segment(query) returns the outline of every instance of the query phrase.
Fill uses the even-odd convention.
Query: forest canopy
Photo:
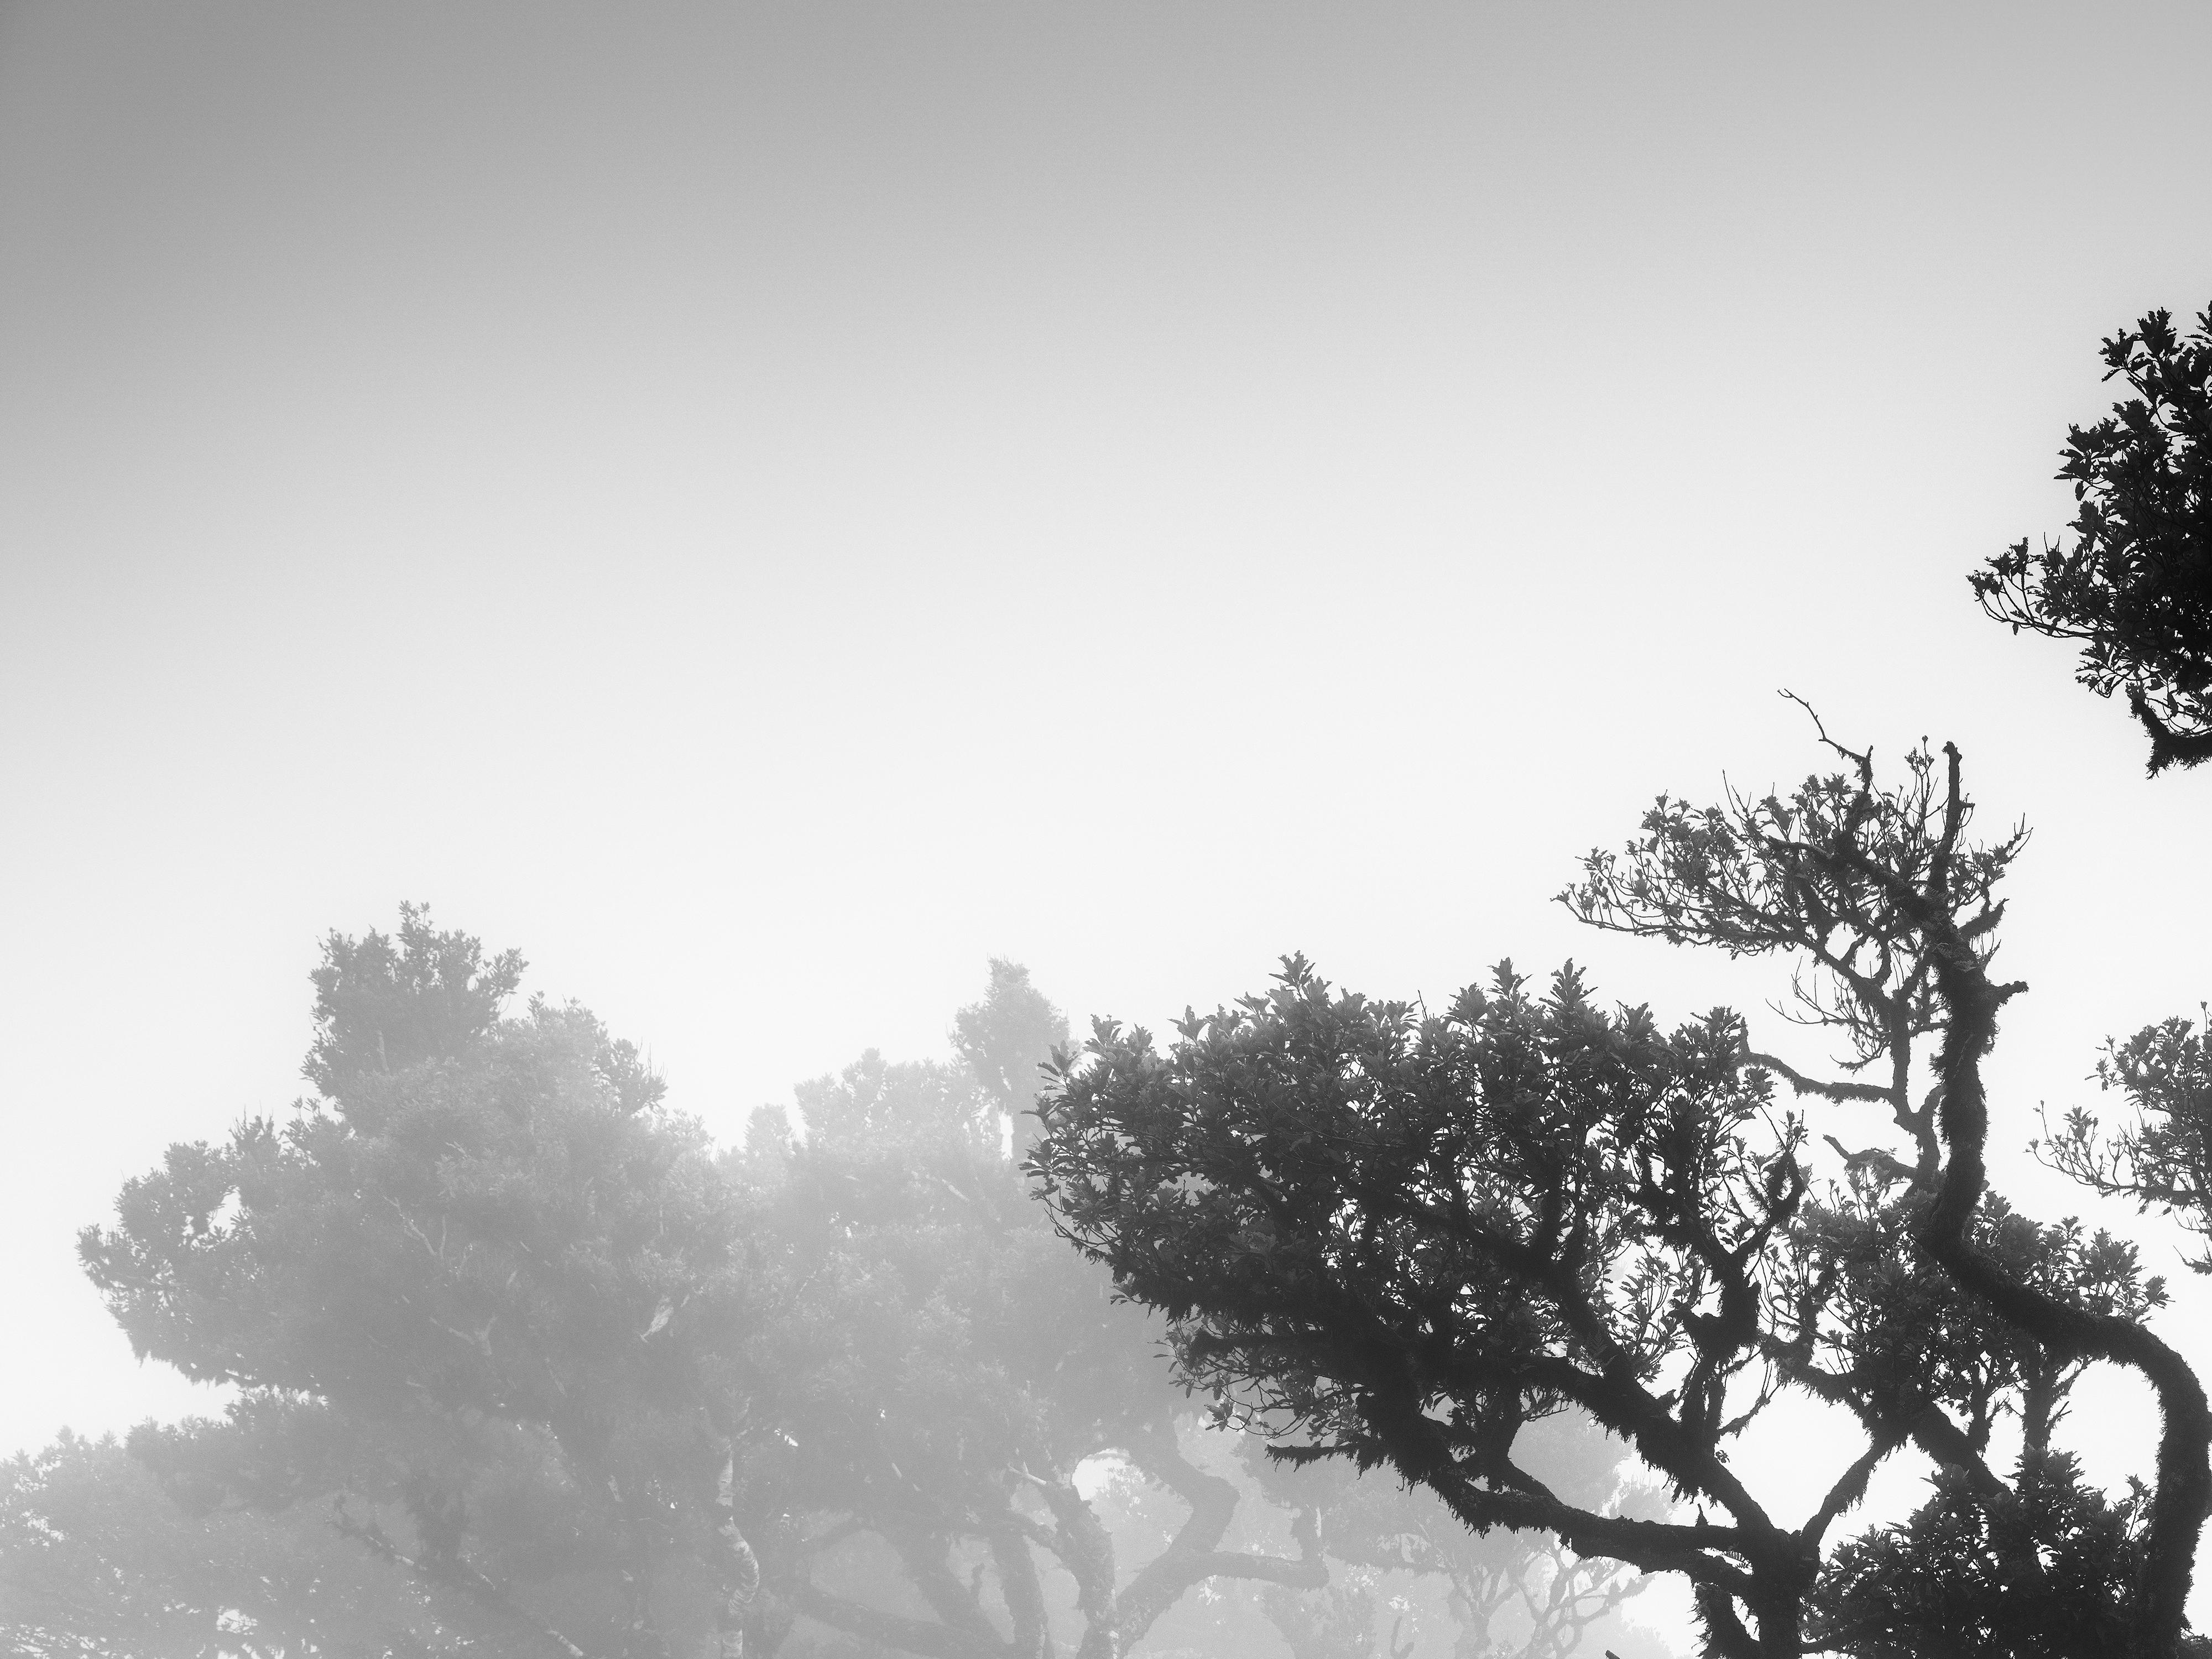
[[[1589,852],[1559,900],[1581,925],[1674,947],[1789,964],[1788,1020],[1829,1045],[1825,1062],[1794,1064],[1728,1007],[1686,1017],[1608,998],[1575,963],[1533,976],[1506,960],[1436,1007],[1339,990],[1295,954],[1266,988],[1154,1034],[1100,1018],[1081,1047],[1023,967],[998,960],[936,1060],[861,1054],[719,1145],[639,1052],[580,1005],[521,994],[526,963],[404,904],[395,933],[329,934],[313,972],[305,1097],[216,1140],[174,1143],[78,1241],[82,1264],[137,1354],[231,1391],[223,1415],[56,1443],[0,1468],[0,1631],[25,1655],[561,1656],[562,1659],[1115,1659],[1132,1651],[1325,1659],[1561,1656],[1621,1638],[1624,1608],[1656,1579],[1681,1580],[1715,1659],[2202,1656],[2186,1613],[2212,1491],[2212,1403],[2157,1322],[2172,1293],[2111,1225],[2028,1216],[1992,1182],[1990,1137],[2014,1135],[2088,1194],[2212,1238],[2212,1033],[2179,1016],[2107,1042],[2094,1075],[2108,1103],[2020,1124],[1993,1101],[1985,1071],[2025,984],[1998,971],[2025,824],[1984,832],[1958,747],[1922,744],[1891,763],[1836,739],[1809,708],[1820,761],[1793,788],[1656,801],[1623,845]],[[2212,757],[2212,312],[2185,335],[2157,311],[2104,347],[2130,395],[2063,452],[2078,509],[2068,543],[2002,553],[1970,579],[1990,616],[2081,646],[2081,683],[2127,698],[2158,774]],[[2130,1373],[2157,1405],[2155,1451],[2120,1491],[2090,1480],[2068,1432],[2075,1389],[2094,1365]],[[1745,1447],[1785,1399],[1849,1430],[1803,1518]],[[1876,1473],[1899,1458],[1931,1471],[1926,1499],[1904,1517],[1859,1515]]]
[[[993,962],[983,997],[953,1017],[949,1060],[893,1063],[873,1052],[754,1115],[742,1144],[718,1148],[630,1044],[578,1006],[519,997],[526,964],[405,906],[394,934],[330,935],[313,975],[307,1095],[284,1118],[248,1118],[222,1144],[177,1144],[79,1242],[84,1266],[139,1353],[236,1392],[222,1419],[141,1426],[125,1443],[67,1440],[10,1465],[0,1490],[0,1618],[21,1652],[208,1654],[837,1656],[899,1653],[965,1659],[1290,1649],[1298,1659],[1360,1659],[1419,1628],[1454,1632],[1455,1650],[1566,1651],[1621,1607],[1635,1579],[1534,1539],[1459,1540],[1402,1491],[1290,1479],[1251,1451],[1252,1436],[1174,1382],[1158,1322],[1060,1239],[1020,1169],[1039,1126],[1030,1106],[1066,1023],[1015,963]],[[1594,1502],[1615,1495],[1621,1449],[1572,1425],[1560,1455]]]

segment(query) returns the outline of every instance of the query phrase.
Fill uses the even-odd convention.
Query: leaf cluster
[[[1590,1519],[1514,1460],[1522,1426],[1571,1403],[1636,1448],[1685,1495],[1740,1497],[1720,1445],[1745,1425],[1726,1414],[1727,1382],[1749,1363],[1759,1334],[1760,1258],[1782,1238],[1806,1189],[1800,1124],[1773,1110],[1766,1076],[1745,1063],[1741,1022],[1726,1013],[1662,1034],[1644,1009],[1601,1010],[1571,966],[1539,997],[1507,964],[1439,1017],[1332,990],[1294,957],[1269,994],[1183,1022],[1166,1054],[1145,1033],[1104,1023],[1042,1107],[1047,1131],[1031,1165],[1069,1237],[1111,1267],[1123,1289],[1176,1320],[1184,1376],[1242,1398],[1272,1427],[1307,1436],[1304,1455],[1346,1455],[1365,1468],[1386,1462],[1433,1487],[1468,1525],[1579,1527]],[[1636,1523],[1612,1521],[1601,1529],[1619,1555],[1637,1559]]]
[[[2122,378],[2132,394],[2095,425],[2070,427],[2059,477],[2071,483],[2077,506],[2071,537],[2033,551],[2023,538],[1968,578],[1986,614],[2013,627],[2081,643],[2076,680],[2105,697],[2121,690],[2150,738],[2149,771],[2196,765],[2212,755],[2212,308],[2185,334],[2160,309],[2103,342],[2106,379]]]
[[[2103,1195],[2134,1199],[2141,1209],[2159,1208],[2201,1237],[2212,1239],[2212,1023],[2175,1018],[2145,1027],[2124,1042],[2108,1041],[2093,1074],[2103,1090],[2122,1093],[2129,1115],[2107,1136],[2097,1115],[2082,1107],[2069,1108],[2054,1131],[2046,1116],[2044,1135],[2029,1145],[2045,1162]],[[2212,1246],[2188,1264],[2198,1273],[2212,1273]]]
[[[198,1511],[180,1508],[148,1462],[112,1438],[94,1442],[64,1434],[49,1448],[0,1464],[0,1647],[29,1659],[156,1653],[210,1659],[223,1652],[258,1659],[287,1654],[320,1659],[431,1659],[432,1655],[521,1656],[533,1650],[439,1605],[418,1583],[356,1547],[311,1512],[213,1505]]]
[[[1929,1499],[1903,1524],[1879,1528],[1844,1544],[1827,1566],[1814,1599],[1814,1637],[1820,1645],[1868,1659],[1920,1659],[1933,1653],[1964,1659],[2065,1659],[2127,1650],[2130,1633],[2126,1615],[2144,1540],[2149,1494],[2139,1482],[2116,1501],[2082,1478],[2077,1460],[2066,1452],[2025,1456],[2009,1489],[1994,1498],[1955,1469],[1938,1469]],[[2179,1652],[2185,1656],[2212,1653],[2212,1642],[2185,1635]]]

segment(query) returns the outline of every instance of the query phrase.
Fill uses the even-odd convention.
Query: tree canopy
[[[1541,1532],[1505,1528],[1474,1532],[1430,1492],[1375,1473],[1363,1474],[1344,1459],[1285,1463],[1262,1434],[1244,1436],[1242,1450],[1262,1490],[1279,1504],[1307,1504],[1321,1513],[1328,1556],[1354,1568],[1353,1582],[1331,1587],[1339,1602],[1322,1612],[1293,1613],[1289,1595],[1274,1597],[1269,1610],[1283,1626],[1295,1619],[1319,1649],[1332,1644],[1331,1624],[1352,1609],[1345,1604],[1363,1590],[1355,1575],[1409,1574],[1441,1583],[1446,1610],[1456,1624],[1453,1659],[1561,1659],[1583,1646],[1597,1626],[1653,1582],[1613,1559],[1579,1556],[1558,1547]],[[1527,1425],[1517,1454],[1558,1497],[1578,1507],[1648,1520],[1664,1513],[1663,1494],[1632,1477],[1630,1449],[1577,1411],[1563,1411]],[[1284,1630],[1297,1656],[1300,1640]]]
[[[0,1502],[9,1633],[34,1651],[127,1654],[146,1641],[329,1654],[433,1652],[688,1659],[702,1651],[1020,1659],[1126,1653],[1200,1586],[1239,1582],[1301,1593],[1328,1583],[1322,1529],[1339,1538],[1330,1640],[1348,1644],[1367,1590],[1358,1575],[1428,1522],[1392,1488],[1257,1486],[1239,1476],[1218,1410],[1174,1385],[1155,1315],[1116,1299],[1109,1274],[1064,1246],[1020,1169],[1042,1060],[1066,1026],[1018,965],[994,962],[985,996],[955,1018],[951,1061],[893,1064],[875,1054],[797,1089],[794,1113],[763,1108],[742,1146],[719,1152],[636,1054],[582,1008],[537,999],[512,1012],[524,965],[406,907],[395,935],[330,936],[315,975],[308,1097],[285,1120],[247,1119],[224,1142],[176,1144],[79,1243],[85,1265],[140,1354],[240,1391],[222,1419],[141,1426],[125,1446],[66,1442],[16,1466]],[[127,1553],[149,1565],[205,1558],[205,1572],[127,1586],[115,1564]],[[253,1550],[313,1589],[245,1582]],[[1462,1570],[1469,1631],[1489,1626],[1480,1578]],[[1512,1559],[1534,1585],[1549,1557],[1525,1549]],[[1443,1556],[1418,1549],[1395,1566],[1442,1571]],[[1279,1608],[1302,1631],[1317,1603]]]
[[[1604,1008],[1571,964],[1539,990],[1508,964],[1439,1012],[1334,992],[1294,957],[1271,992],[1178,1024],[1171,1047],[1108,1021],[1062,1068],[1032,1167],[1068,1236],[1174,1323],[1183,1374],[1233,1395],[1282,1433],[1292,1460],[1342,1456],[1426,1486],[1469,1528],[1547,1531],[1577,1552],[1688,1577],[1711,1651],[1731,1659],[1799,1654],[1809,1641],[2001,1652],[2031,1601],[2010,1594],[2023,1574],[2064,1606],[2099,1608],[2101,1651],[2166,1656],[2177,1651],[2206,1498],[2212,1421],[2195,1375],[2144,1322],[2165,1292],[2117,1239],[2021,1219],[1987,1191],[1983,1062],[2014,986],[1989,972],[2005,906],[1998,890],[2026,832],[1976,843],[1956,750],[1910,755],[1901,783],[1878,787],[1869,757],[1831,745],[1849,764],[1790,793],[1698,808],[1662,798],[1623,854],[1592,854],[1565,902],[1591,925],[1741,955],[1784,954],[1800,963],[1798,1016],[1841,1042],[1845,1074],[1820,1080],[1751,1048],[1744,1021],[1724,1010],[1666,1030],[1644,1007]],[[2154,1387],[2164,1418],[2154,1479],[2134,1503],[2111,1506],[2048,1443],[2068,1389],[2092,1360],[2132,1367]],[[1729,1449],[1781,1389],[1798,1389],[1850,1415],[1862,1439],[1802,1526],[1779,1522]],[[1691,1511],[1661,1520],[1606,1512],[1555,1489],[1522,1452],[1528,1425],[1571,1407],[1625,1441]],[[1951,1501],[1829,1565],[1829,1534],[1886,1457],[1911,1443],[1946,1472]],[[1805,1113],[1778,1099],[1776,1079],[1843,1123],[1881,1108],[1892,1145],[1837,1150],[1841,1168],[1820,1176]],[[2002,1570],[1981,1579],[1929,1545],[1958,1531],[1963,1500]],[[2011,1414],[2030,1425],[2011,1478],[1990,1464],[1993,1425]],[[1879,1630],[1866,1617],[1871,1583],[1893,1616]],[[1941,1581],[1905,1596],[1905,1565]]]
[[[732,1200],[697,1124],[662,1108],[660,1081],[581,1007],[533,1000],[519,1018],[498,1014],[522,969],[513,953],[485,961],[475,939],[432,931],[422,911],[408,909],[398,939],[331,938],[316,979],[315,1040],[305,1071],[321,1090],[284,1123],[250,1119],[223,1146],[173,1146],[161,1169],[125,1186],[113,1227],[85,1230],[82,1256],[138,1353],[244,1391],[224,1427],[148,1432],[142,1449],[171,1479],[276,1504],[315,1496],[365,1547],[558,1651],[656,1652],[653,1596],[681,1564],[720,1599],[720,1642],[734,1656],[755,1569],[731,1513],[737,1370],[754,1309]]]
[[[772,1479],[790,1520],[765,1548],[770,1590],[830,1627],[901,1650],[953,1659],[1042,1659],[1054,1646],[1054,1579],[1073,1583],[1077,1654],[1092,1659],[1125,1651],[1177,1600],[1203,1583],[1229,1577],[1314,1586],[1326,1576],[1317,1553],[1237,1549],[1224,1543],[1241,1494],[1190,1460],[1182,1444],[1198,1413],[1158,1361],[1159,1334],[1144,1310],[1116,1303],[1109,1278],[1060,1243],[1044,1212],[1029,1199],[1013,1151],[1016,1122],[1035,1095],[1038,1066],[1066,1027],[1018,967],[995,963],[989,995],[960,1014],[954,1035],[962,1063],[889,1065],[877,1054],[797,1091],[803,1139],[775,1112],[757,1115],[744,1160],[786,1281],[804,1287],[763,1352],[755,1407],[787,1437]],[[1185,1518],[1146,1559],[1124,1559],[1077,1474],[1091,1459],[1117,1455],[1182,1505]],[[902,1607],[835,1581],[874,1551],[907,1590]]]
[[[0,1648],[27,1659],[83,1659],[86,1655],[160,1654],[182,1659],[432,1659],[432,1655],[524,1656],[531,1650],[501,1642],[501,1632],[463,1607],[445,1607],[408,1575],[324,1523],[323,1514],[215,1504],[200,1510],[180,1505],[150,1463],[112,1438],[93,1442],[64,1434],[51,1446],[0,1465]]]
[[[2077,507],[2071,537],[2033,550],[2026,538],[1991,558],[1969,579],[1986,613],[2011,626],[2082,644],[2076,678],[2103,697],[2120,690],[2150,739],[2149,772],[2195,765],[2212,756],[2212,307],[2185,335],[2165,310],[2153,311],[2102,345],[2108,379],[2122,378],[2132,393],[2095,425],[2070,427],[2059,477],[2072,483]]]

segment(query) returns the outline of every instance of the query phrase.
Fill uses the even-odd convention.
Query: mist
[[[1984,840],[2033,829],[2007,877],[2002,978],[2025,982],[1986,1058],[1990,1189],[2033,1222],[2110,1229],[2170,1297],[2140,1320],[2202,1371],[2204,1288],[2176,1217],[2087,1191],[2027,1150],[2068,1108],[2117,1109],[2091,1075],[2104,1043],[2203,1002],[2204,770],[2150,778],[2125,700],[2083,691],[2069,647],[1982,617],[1966,573],[2075,516],[2059,448],[2119,398],[2098,344],[2151,311],[2205,306],[2212,232],[2188,191],[2212,152],[2199,76],[2212,24],[2186,6],[1771,9],[873,6],[81,6],[28,0],[0,11],[0,992],[4,1160],[0,1625],[24,1652],[703,1655],[1206,1655],[1315,1659],[1701,1651],[1686,1581],[1467,1517],[1389,1462],[1285,1464],[1358,1408],[1176,1358],[1194,1320],[1150,1302],[1075,1202],[1081,1087],[1096,1018],[1146,1030],[1164,1067],[1218,1060],[1178,1020],[1279,990],[1285,957],[1407,1016],[1406,1045],[1510,957],[1538,996],[1571,958],[1600,1010],[1649,1006],[1658,1030],[1740,1009],[1750,1048],[1826,1078],[1836,1043],[1786,1022],[1791,963],[1593,927],[1557,900],[1665,793],[1704,804],[1844,768],[1788,688],[1892,787],[1915,744],[1958,745]],[[1535,1478],[1594,1516],[1683,1525],[1692,1504],[1586,1413],[1555,1400],[1522,1431]],[[1729,1466],[1796,1526],[1863,1444],[1848,1412],[1785,1389],[1732,1445]],[[2102,1362],[2070,1381],[2063,1448],[2114,1504],[2155,1463],[2160,1408],[2140,1377]],[[1891,1126],[1776,1088],[1823,1183]],[[1929,1498],[1928,1451],[1886,1459],[1828,1545],[1903,1522]],[[2021,1420],[1996,1413],[1987,1458],[2009,1470]]]

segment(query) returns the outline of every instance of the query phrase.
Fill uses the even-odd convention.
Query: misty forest
[[[220,1413],[46,1444],[0,1471],[0,1626],[17,1655],[557,1659],[1551,1658],[1662,1653],[1639,1600],[1669,1582],[1686,1592],[1702,1655],[2159,1659],[2212,1650],[2185,1613],[2212,1489],[2212,1413],[2200,1373],[2153,1326],[2176,1291],[2113,1227],[2142,1210],[2193,1249],[2212,1237],[2212,1050],[2181,984],[2035,1118],[1984,1083],[2019,994],[2002,968],[2009,877],[2030,827],[1973,793],[1974,757],[1939,739],[1897,756],[1859,745],[1850,708],[1804,703],[1802,784],[1660,799],[1622,843],[1560,863],[1559,902],[1589,929],[1789,968],[1793,994],[1768,1011],[1693,1015],[1601,994],[1574,963],[1527,971],[1503,961],[1434,1004],[1365,999],[1295,953],[1248,997],[1156,1033],[1101,1018],[1079,1033],[1022,964],[981,963],[941,1061],[850,1056],[718,1143],[635,1044],[445,911],[404,902],[388,932],[329,933],[302,979],[305,1093],[218,1140],[174,1143],[77,1240],[82,1268],[140,1358],[222,1389]],[[1958,626],[2061,639],[2162,791],[2212,755],[2212,322],[2153,313],[2105,344],[2118,402],[2064,444],[2074,523],[1998,553],[1957,584]],[[2094,1366],[2132,1374],[2156,1407],[2154,1451],[2119,1487],[2090,1479],[2069,1439],[2075,1388]],[[1733,1450],[1792,1401],[1850,1429],[1806,1450],[1807,1519]],[[1991,1149],[2027,1141],[2080,1190],[2078,1215],[2031,1215],[1991,1176]],[[1861,1502],[1892,1459],[1925,1468],[1910,1512],[1870,1518]]]

